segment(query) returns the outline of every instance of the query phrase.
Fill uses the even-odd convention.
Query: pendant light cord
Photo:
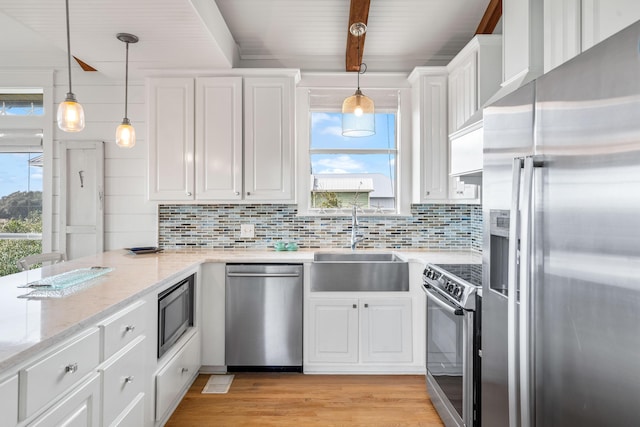
[[[125,81],[125,112],[124,116],[126,120],[127,118],[128,96],[128,66],[129,46],[129,42],[126,42],[126,60]]]
[[[68,63],[68,73],[69,89],[69,93],[72,93],[71,66],[71,62],[70,43],[70,35],[69,12],[69,0],[66,0],[66,27],[67,41]]]

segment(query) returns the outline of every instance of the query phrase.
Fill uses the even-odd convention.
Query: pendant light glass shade
[[[69,90],[64,101],[59,104],[57,112],[57,122],[60,129],[66,132],[78,132],[84,130],[85,124],[84,111],[82,105],[78,103],[72,91],[71,68],[70,37],[69,10],[69,0],[65,0],[66,10],[66,20],[67,42],[68,74]]]
[[[119,33],[116,37],[126,44],[126,54],[125,77],[125,116],[121,124],[117,127],[116,134],[116,143],[119,147],[126,148],[130,148],[134,147],[136,142],[135,130],[127,116],[128,94],[128,61],[129,43],[135,43],[139,40],[137,36],[125,33]]]
[[[57,112],[57,122],[60,129],[66,132],[78,132],[83,130],[85,126],[85,120],[83,106],[77,102],[73,93],[69,92],[65,100],[59,104]]]
[[[370,136],[375,134],[375,110],[373,100],[362,93],[359,84],[359,77],[363,63],[360,63],[357,76],[357,88],[354,94],[343,101],[342,110],[342,135],[348,137],[361,137]],[[366,25],[362,23],[354,23],[350,28],[350,33],[358,38],[358,58],[360,61],[360,36],[366,32]]]
[[[130,123],[129,119],[124,118],[121,124],[117,127],[116,134],[116,143],[119,147],[126,148],[130,148],[135,146],[135,129]]]

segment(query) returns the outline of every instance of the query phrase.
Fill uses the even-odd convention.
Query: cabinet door
[[[196,332],[184,345],[161,369],[156,376],[156,391],[155,408],[156,420],[163,420],[177,404],[177,402],[184,394],[197,375],[200,365],[200,335]]]
[[[448,179],[448,153],[447,122],[447,76],[445,71],[443,74],[427,75],[421,77],[418,88],[414,90],[420,102],[413,107],[419,109],[420,122],[414,124],[414,144],[419,144],[418,149],[419,156],[414,156],[414,169],[419,172],[419,184],[414,191],[414,203],[421,203],[447,199]]]
[[[582,28],[582,52],[635,22],[640,18],[640,3],[636,0],[582,0],[581,5],[581,9],[582,18],[581,22]]]
[[[196,79],[196,119],[195,146],[196,196],[198,200],[236,200],[242,197],[242,77],[212,77]]]
[[[149,200],[169,200],[176,201],[193,200],[194,196],[194,80],[190,78],[156,78],[148,80],[148,107],[149,115],[148,119],[149,157],[148,174]]]
[[[267,201],[294,202],[294,190],[295,154],[293,144],[294,139],[293,118],[293,79],[286,77],[245,77],[244,82],[244,146],[245,152],[244,175],[245,199],[253,201]]]
[[[2,414],[3,420],[8,425],[12,426],[18,423],[18,375],[14,375],[0,382],[0,414]]]
[[[88,427],[100,425],[99,417],[100,387],[99,374],[94,373],[83,385],[73,391],[61,401],[42,415],[36,421],[29,425],[33,427],[62,426],[69,427]]]
[[[360,300],[361,358],[363,362],[411,362],[413,357],[413,349],[412,318],[411,309],[412,303],[411,298],[369,298]]]
[[[477,70],[477,52],[472,52],[449,74],[448,89],[449,117],[449,133],[454,132],[462,127],[463,124],[477,111],[478,107],[477,80],[476,82]]]
[[[358,362],[358,299],[312,299],[309,301],[310,323],[308,329],[310,336],[308,341],[309,349],[309,362],[331,362],[354,363]]]

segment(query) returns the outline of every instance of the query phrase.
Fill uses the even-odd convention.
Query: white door
[[[60,221],[58,250],[66,255],[68,260],[102,252],[104,248],[104,146],[102,141],[77,142],[60,142]]]
[[[310,316],[310,325],[308,329],[310,333],[309,344],[309,362],[331,362],[354,363],[358,362],[358,299],[322,299],[311,299],[309,303]]]
[[[413,355],[412,341],[413,337],[412,330],[411,298],[369,298],[360,300],[361,344],[362,362],[411,362]]]

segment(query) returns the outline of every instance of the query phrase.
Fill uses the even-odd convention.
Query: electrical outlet
[[[254,238],[255,236],[255,229],[254,224],[241,224],[240,233],[240,237],[243,238]]]

